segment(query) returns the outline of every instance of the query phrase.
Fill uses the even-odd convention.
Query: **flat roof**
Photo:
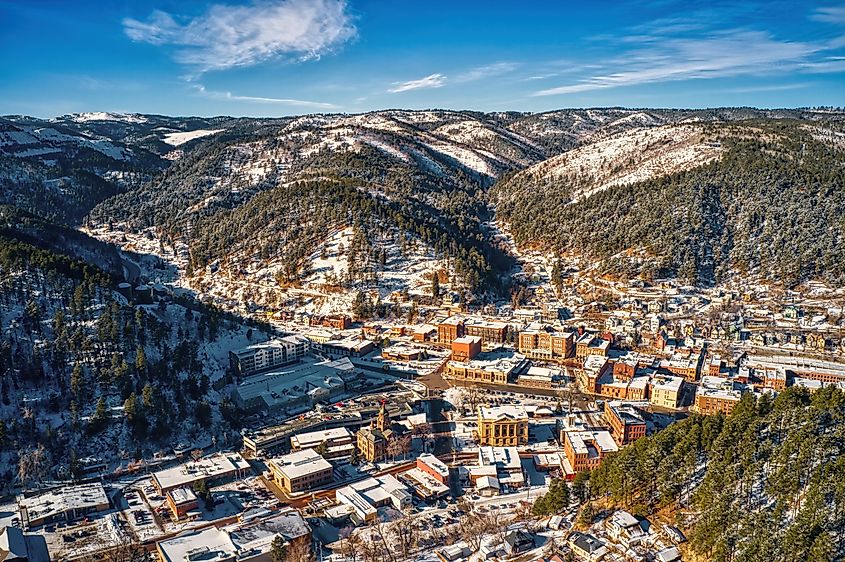
[[[485,421],[490,420],[515,419],[516,420],[527,419],[528,416],[524,406],[520,405],[503,405],[499,406],[479,406],[479,412],[481,416]]]
[[[270,460],[269,462],[277,468],[283,475],[292,480],[313,473],[332,469],[332,465],[327,461],[313,449],[308,448],[279,457]]]
[[[500,467],[506,470],[512,470],[521,469],[521,462],[517,447],[501,447],[483,446],[479,448],[479,465],[484,466],[495,466]]]
[[[180,504],[187,503],[198,500],[196,494],[189,488],[177,488],[169,491],[168,494],[176,505]]]
[[[193,483],[200,480],[219,477],[239,471],[249,470],[252,466],[237,452],[230,453],[218,453],[174,467],[155,472],[152,477],[162,489],[169,489],[188,486]]]
[[[240,552],[255,550],[262,552],[269,552],[274,538],[279,535],[289,541],[309,534],[311,530],[309,525],[298,511],[294,509],[288,509],[273,516],[233,525],[224,528],[233,544]]]
[[[466,344],[481,343],[481,336],[463,336],[453,339],[453,343]]]
[[[45,519],[60,515],[72,510],[84,510],[110,504],[102,483],[97,483],[84,484],[73,486],[66,486],[32,497],[23,497],[18,500],[19,507],[26,510],[28,520]]]
[[[618,447],[611,435],[608,431],[600,430],[602,431],[565,431],[565,435],[576,454],[587,454],[592,455],[591,447],[598,447],[599,451],[596,452],[606,453],[618,451]]]
[[[213,562],[217,560],[233,560],[238,551],[227,532],[214,527],[210,527],[199,531],[187,533],[158,543],[158,549],[163,558],[163,562]]]
[[[444,477],[448,477],[449,473],[448,466],[442,461],[435,456],[429,453],[424,453],[419,456],[417,460],[425,464],[437,472]]]
[[[335,440],[348,439],[352,439],[352,432],[345,427],[334,428],[298,434],[291,437],[292,445],[295,441],[297,448],[307,448],[316,446],[324,442],[330,442]]]

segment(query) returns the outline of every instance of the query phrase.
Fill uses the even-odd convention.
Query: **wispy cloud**
[[[398,93],[418,89],[439,88],[449,83],[463,83],[475,81],[497,76],[511,72],[519,67],[518,63],[508,62],[498,62],[496,63],[474,67],[455,75],[453,78],[447,78],[447,76],[441,73],[437,73],[418,79],[402,82],[394,82],[391,88],[387,90],[390,93]]]
[[[335,50],[356,36],[356,30],[344,0],[259,0],[249,5],[213,4],[203,14],[193,18],[184,18],[159,10],[154,11],[145,22],[130,18],[123,19],[124,32],[131,40],[158,45],[172,45],[177,47],[175,59],[199,73],[253,65],[272,59],[299,61],[316,59]]]
[[[845,23],[845,6],[831,6],[829,7],[821,7],[816,9],[811,17],[813,20],[822,22],[840,24]]]
[[[768,85],[723,89],[722,92],[729,93],[737,93],[741,94],[746,93],[772,92],[793,90],[806,88],[811,85],[808,83],[798,83],[796,84]]]
[[[775,39],[766,32],[738,29],[715,32],[703,37],[664,37],[659,41],[639,49],[630,50],[602,65],[606,72],[593,74],[575,82],[534,92],[531,96],[548,96],[570,94],[625,86],[693,79],[771,74],[788,70],[792,71],[823,72],[820,68],[813,70],[812,65],[818,64],[824,52],[837,47],[836,42],[820,43],[785,41]]]
[[[446,76],[440,73],[436,73],[419,79],[402,82],[395,82],[393,87],[387,91],[391,93],[398,93],[412,90],[434,88],[440,88],[445,84]]]
[[[208,90],[203,85],[199,84],[194,86],[195,90],[203,96],[208,98],[229,101],[235,101],[264,104],[276,104],[317,109],[339,109],[337,105],[330,103],[288,98],[279,98],[237,95],[227,91],[222,91]]]
[[[518,68],[519,64],[511,62],[499,62],[493,64],[475,67],[461,74],[457,75],[454,79],[455,82],[468,82],[487,78],[497,76],[511,72]]]

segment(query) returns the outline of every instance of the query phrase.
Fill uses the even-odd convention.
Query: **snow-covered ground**
[[[590,188],[576,188],[571,196],[573,201],[591,196],[612,186],[634,183],[704,165],[721,157],[724,150],[719,142],[710,139],[704,134],[702,126],[688,124],[646,128],[636,128],[573,150],[535,165],[517,174],[536,184],[567,179],[576,185],[585,183]],[[637,116],[633,115],[625,118],[632,119]]]
[[[163,137],[162,141],[175,147],[195,139],[216,134],[223,131],[223,129],[213,129],[209,130],[205,129],[199,129],[193,131],[168,133]]]

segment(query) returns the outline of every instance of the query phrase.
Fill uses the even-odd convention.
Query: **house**
[[[535,541],[533,535],[521,529],[508,531],[503,538],[503,548],[508,556],[512,556],[531,550],[535,545]]]
[[[655,562],[677,562],[681,560],[681,555],[680,551],[676,546],[672,546],[662,550],[658,552],[655,556]]]
[[[575,555],[579,558],[591,562],[595,562],[600,560],[607,554],[608,550],[604,542],[590,534],[575,531],[571,533],[567,539],[567,544]]]
[[[646,536],[638,519],[626,511],[622,510],[618,510],[612,514],[610,518],[606,520],[606,527],[609,537],[618,542],[622,543],[627,547],[633,546],[639,544]]]
[[[472,553],[470,549],[467,546],[459,544],[448,546],[446,546],[436,551],[437,557],[443,562],[456,562],[465,558],[469,557]]]

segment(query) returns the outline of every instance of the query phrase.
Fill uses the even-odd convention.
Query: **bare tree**
[[[416,548],[419,541],[419,532],[416,521],[412,514],[406,511],[403,516],[392,523],[389,530],[394,543],[401,550],[403,559],[407,559]]]
[[[40,482],[46,475],[48,463],[46,450],[43,445],[39,444],[37,448],[29,450],[19,455],[18,474],[22,485],[25,489],[27,484],[33,481]]]
[[[290,542],[285,549],[285,562],[314,562],[315,558],[310,540],[298,539]]]

